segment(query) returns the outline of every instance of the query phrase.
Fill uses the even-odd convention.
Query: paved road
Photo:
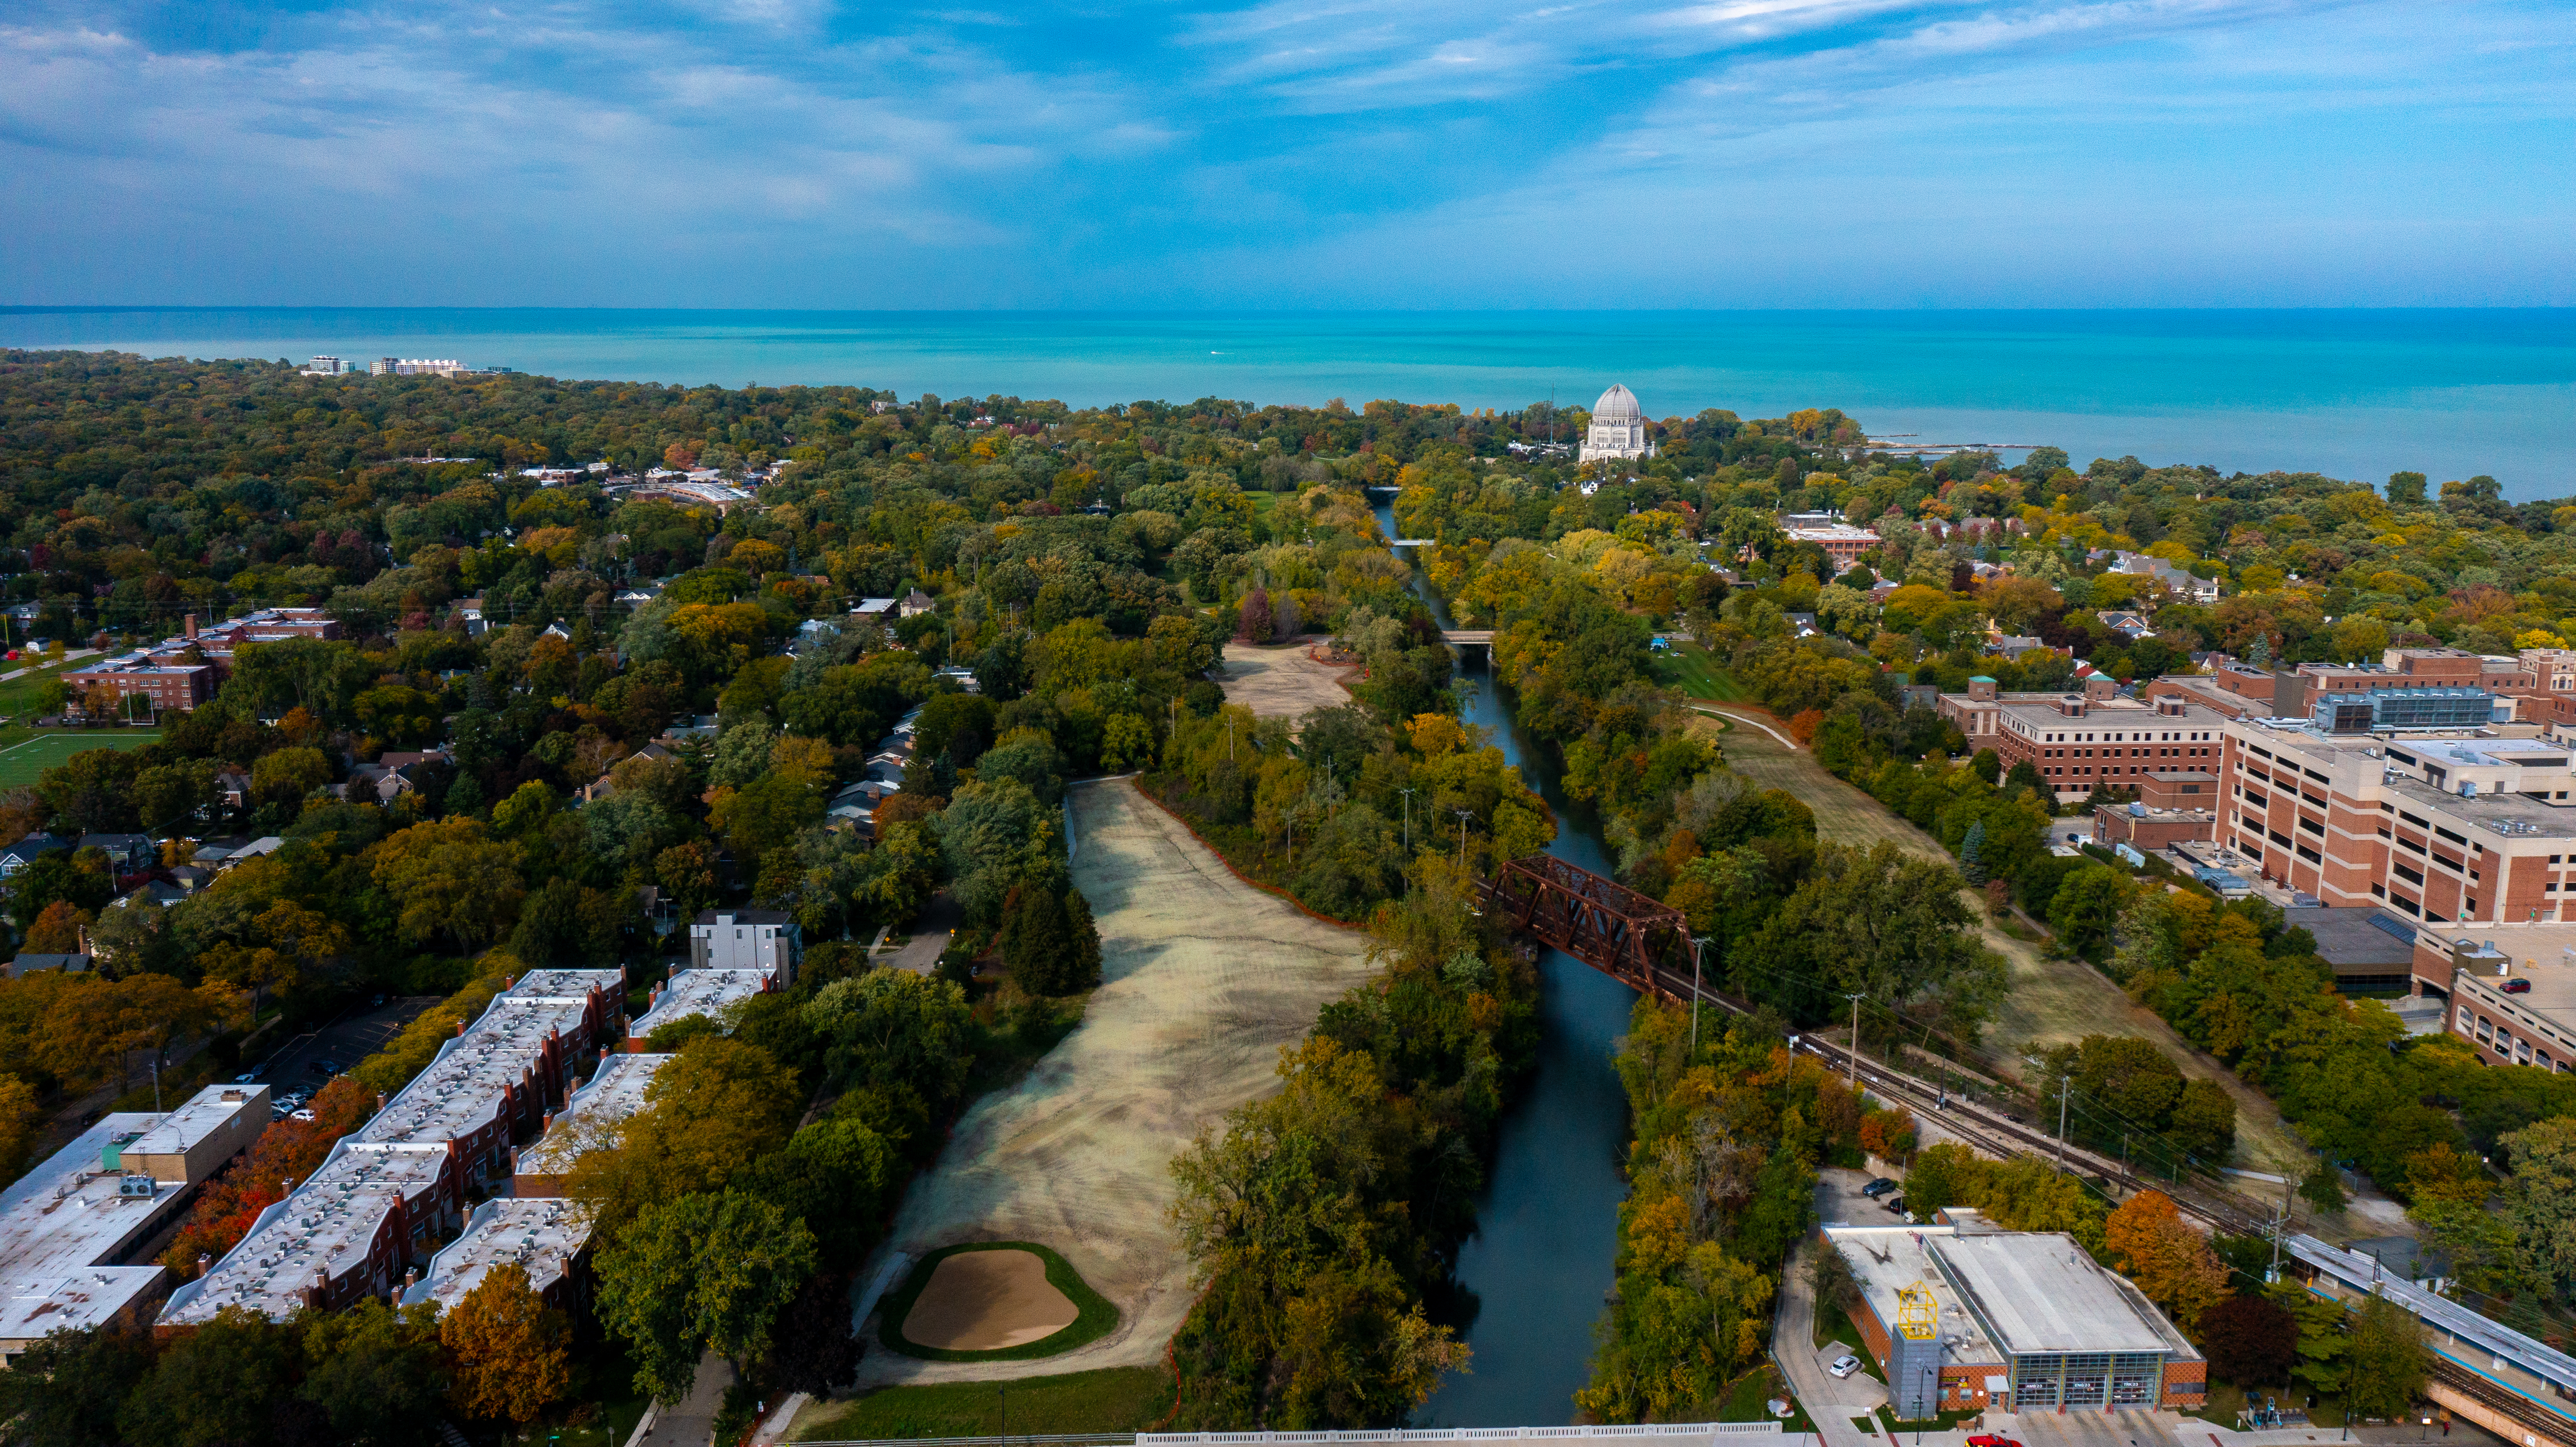
[[[963,919],[962,910],[952,896],[944,891],[934,895],[914,924],[908,942],[900,948],[883,951],[872,956],[872,964],[903,969],[922,975],[931,974]]]
[[[411,1021],[440,1001],[440,996],[390,997],[383,1006],[358,1006],[318,1029],[292,1036],[265,1060],[265,1080],[276,1094],[292,1088],[316,1089],[325,1082],[325,1076],[312,1070],[317,1061],[332,1060],[343,1071],[388,1045]]]
[[[1854,1427],[1852,1418],[1867,1416],[1887,1400],[1883,1384],[1861,1371],[1838,1381],[1825,1371],[1826,1363],[1843,1353],[1839,1346],[1820,1349],[1812,1345],[1816,1321],[1815,1303],[1807,1272],[1819,1244],[1812,1236],[1802,1243],[1784,1274],[1779,1310],[1774,1325],[1773,1348],[1790,1388],[1815,1425],[1823,1447],[1873,1447],[1879,1439]],[[1855,1172],[1830,1169],[1821,1172],[1814,1202],[1817,1219],[1826,1222],[1859,1222],[1867,1219],[1852,1208],[1857,1200],[1874,1214],[1877,1208],[1856,1194],[1867,1178]]]

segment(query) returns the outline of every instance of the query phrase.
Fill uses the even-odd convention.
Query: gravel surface
[[[1122,781],[1099,781],[1068,791],[1081,839],[1074,879],[1092,905],[1103,943],[1104,979],[1078,1028],[1018,1084],[970,1107],[937,1165],[909,1191],[887,1245],[861,1281],[891,1281],[923,1253],[960,1240],[1027,1240],[1054,1247],[1123,1317],[1110,1336],[1057,1356],[1018,1363],[921,1362],[872,1345],[859,1370],[859,1384],[1007,1378],[1156,1363],[1194,1298],[1187,1265],[1165,1215],[1175,1194],[1167,1164],[1203,1128],[1217,1126],[1228,1108],[1273,1091],[1280,1049],[1303,1038],[1323,1004],[1367,977],[1364,934],[1320,921],[1241,881],[1185,828]]]

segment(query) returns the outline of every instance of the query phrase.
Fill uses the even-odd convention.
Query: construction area
[[[1280,1048],[1303,1038],[1323,1005],[1368,977],[1363,934],[1321,921],[1239,879],[1187,829],[1122,780],[1076,785],[1066,797],[1080,840],[1074,880],[1091,904],[1102,941],[1103,977],[1080,1026],[1015,1086],[982,1098],[960,1121],[938,1163],[909,1190],[885,1245],[862,1278],[858,1323],[869,1331],[877,1302],[927,1253],[963,1241],[1029,1241],[1052,1247],[1121,1315],[1115,1331],[1059,1356],[1017,1362],[939,1363],[872,1349],[859,1365],[858,1386],[1021,1377],[1156,1363],[1191,1306],[1189,1268],[1166,1214],[1176,1194],[1168,1163],[1204,1128],[1220,1127],[1226,1110],[1275,1090]]]

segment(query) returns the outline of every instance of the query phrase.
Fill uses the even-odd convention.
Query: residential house
[[[7,966],[9,978],[18,979],[32,973],[51,971],[63,971],[69,973],[85,973],[91,969],[95,957],[88,953],[26,953],[15,956]]]
[[[908,618],[933,611],[936,606],[935,600],[916,587],[899,604],[899,617]]]
[[[753,970],[773,972],[781,986],[791,984],[802,953],[801,925],[785,911],[761,909],[707,909],[691,925],[691,970]]]
[[[2098,611],[2096,617],[2104,626],[2133,642],[2157,636],[2143,617],[2134,611]]]
[[[0,878],[10,878],[45,854],[69,851],[73,847],[71,842],[50,834],[31,834],[0,850]]]
[[[150,870],[158,865],[158,848],[148,835],[136,833],[84,834],[78,840],[77,848],[98,848],[106,853],[116,873],[130,875]]]

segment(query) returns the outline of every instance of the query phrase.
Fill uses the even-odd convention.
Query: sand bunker
[[[862,1279],[862,1320],[915,1262],[959,1240],[1045,1242],[1121,1314],[1118,1325],[1101,1339],[1043,1359],[941,1363],[870,1350],[857,1371],[862,1386],[901,1381],[986,1380],[1155,1363],[1192,1303],[1187,1264],[1165,1213],[1175,1194],[1169,1160],[1230,1107],[1275,1090],[1279,1048],[1305,1036],[1323,1003],[1367,977],[1364,935],[1316,920],[1239,880],[1184,828],[1122,781],[1081,784],[1067,792],[1080,843],[1072,873],[1092,905],[1102,941],[1104,976],[1081,1025],[1015,1086],[977,1101],[959,1122],[937,1165],[911,1185],[883,1251]]]
[[[922,1347],[963,1351],[997,1350],[1039,1341],[1073,1324],[1079,1314],[1075,1303],[1046,1279],[1046,1261],[1032,1252],[1010,1249],[959,1252],[941,1259],[901,1324],[903,1336]]]

